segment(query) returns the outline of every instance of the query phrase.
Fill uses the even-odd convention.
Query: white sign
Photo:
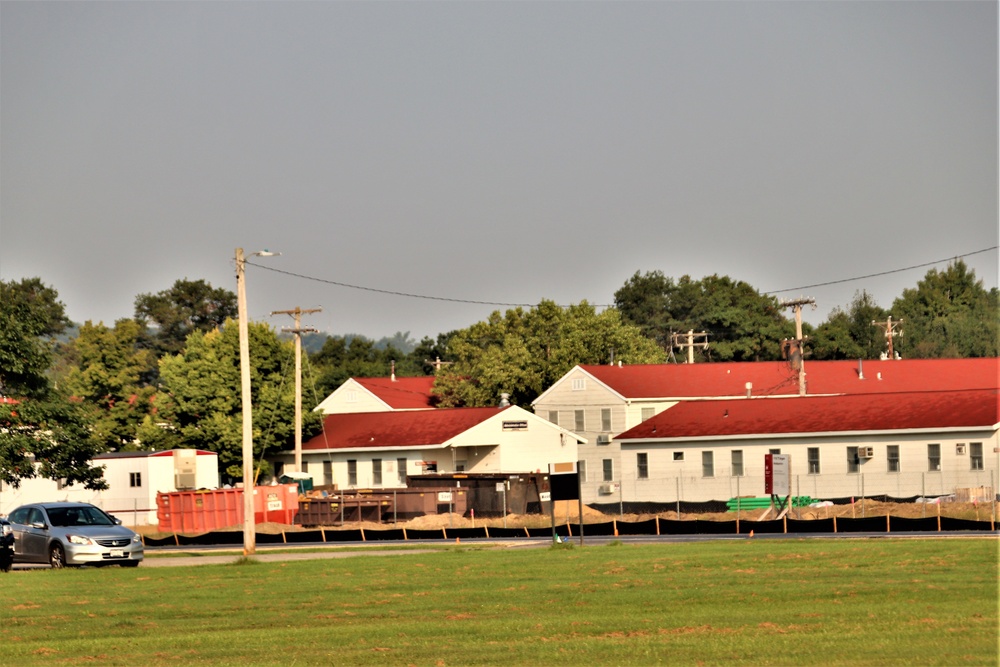
[[[505,490],[505,485],[503,482],[500,482],[496,483],[496,491],[499,492],[504,492]]]
[[[502,428],[504,431],[519,430],[528,430],[528,424],[527,420],[509,420],[502,422]]]
[[[541,502],[546,502],[550,501],[551,496],[549,492],[540,492],[539,497]]]
[[[451,503],[453,498],[451,492],[438,492],[437,498],[439,503]]]
[[[791,493],[791,476],[790,455],[780,454],[772,455],[773,485],[772,493],[777,496],[789,496]]]

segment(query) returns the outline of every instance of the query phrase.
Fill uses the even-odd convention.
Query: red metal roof
[[[1000,402],[998,388],[988,389],[897,393],[891,394],[793,397],[779,400],[734,399],[681,402],[618,436],[619,440],[720,437],[746,435],[768,435],[803,433],[995,427],[1000,421]]]
[[[395,412],[330,414],[324,418],[324,432],[303,443],[302,450],[361,448],[411,447],[439,445],[509,408],[458,408]]]
[[[433,398],[431,391],[435,378],[431,376],[418,376],[420,377],[380,378],[352,378],[357,382],[392,408],[396,410],[434,408]]]
[[[788,362],[747,362],[618,366],[604,365],[586,365],[580,367],[625,398],[678,398],[746,396],[748,382],[752,385],[750,391],[753,396],[798,395],[798,373],[790,368]],[[1000,385],[1000,358],[978,358],[974,359],[932,359],[860,361],[806,361],[807,394],[869,394],[873,393],[992,388]]]

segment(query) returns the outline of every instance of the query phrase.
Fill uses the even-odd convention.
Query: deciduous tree
[[[24,479],[39,476],[54,479],[64,479],[69,483],[81,483],[92,489],[106,488],[102,469],[89,464],[94,455],[104,451],[102,444],[90,436],[80,407],[53,389],[46,374],[51,360],[52,336],[62,331],[68,322],[55,289],[44,285],[37,277],[16,283],[0,281],[0,394],[4,399],[0,404],[0,481],[16,486]]]
[[[686,275],[675,281],[658,271],[641,275],[637,272],[615,295],[615,304],[626,321],[639,327],[649,337],[653,338],[665,349],[670,350],[672,334],[692,331],[708,333],[709,348],[696,350],[696,360],[753,361],[780,358],[780,340],[794,336],[794,325],[782,315],[778,302],[774,297],[761,294],[746,282],[733,280],[727,276],[711,275],[696,281]]]
[[[903,356],[914,357],[992,357],[998,354],[998,308],[1000,301],[996,287],[988,291],[963,261],[958,260],[942,271],[931,269],[915,288],[907,289],[894,301],[891,312],[895,318],[902,319],[904,336],[898,340],[897,346]]]
[[[658,363],[665,359],[663,352],[635,326],[624,324],[618,311],[612,308],[599,313],[585,302],[564,309],[550,300],[526,311],[520,308],[509,310],[503,315],[497,310],[485,321],[452,333],[447,351],[454,364],[439,372],[434,391],[440,396],[442,406],[496,406],[505,392],[513,404],[526,405],[577,364],[607,363],[613,359],[627,363]]]
[[[158,355],[175,354],[183,348],[186,338],[195,331],[207,332],[217,328],[228,319],[237,317],[237,299],[235,294],[223,288],[213,288],[207,281],[182,279],[176,281],[172,287],[155,294],[139,294],[135,300],[135,319],[144,324],[153,324],[151,345]]]
[[[839,308],[835,308],[826,321],[820,324],[812,334],[810,347],[813,358],[825,360],[848,359],[877,359],[886,349],[885,338],[881,331],[871,323],[875,321],[886,321],[889,313],[878,306],[873,297],[865,290],[856,293],[849,308],[846,312]]]
[[[238,328],[233,320],[219,329],[205,333],[198,331],[191,334],[182,353],[162,359],[160,365],[162,387],[170,396],[162,403],[160,413],[167,423],[167,431],[173,430],[180,446],[210,450],[219,453],[220,471],[232,478],[242,477],[242,410]],[[291,448],[294,443],[294,349],[292,343],[280,340],[273,330],[265,324],[249,323],[254,454],[259,465],[264,455]],[[303,434],[310,436],[319,424],[319,416],[307,410],[303,412]]]
[[[142,383],[141,378],[149,376],[156,367],[156,359],[151,350],[138,348],[142,328],[136,320],[122,319],[115,323],[114,329],[87,321],[80,329],[79,334],[70,344],[79,365],[70,369],[63,381],[64,389],[81,402],[88,415],[92,436],[101,440],[111,449],[119,451],[149,446],[138,441],[137,429],[146,417],[155,413],[154,404],[155,388]]]

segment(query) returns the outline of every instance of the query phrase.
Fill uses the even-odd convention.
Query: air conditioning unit
[[[608,483],[600,485],[599,490],[599,494],[604,495],[610,495],[619,491],[619,483]]]
[[[858,447],[858,458],[873,458],[874,454],[874,447]]]
[[[175,488],[178,490],[191,490],[196,488],[196,477],[195,473],[175,472]]]
[[[611,434],[599,434],[597,437],[597,445],[606,445],[610,444],[611,440]]]

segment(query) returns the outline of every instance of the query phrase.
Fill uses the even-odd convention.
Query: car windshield
[[[95,507],[85,506],[49,508],[47,510],[52,526],[62,527],[95,525],[102,526],[115,525],[111,518]]]

